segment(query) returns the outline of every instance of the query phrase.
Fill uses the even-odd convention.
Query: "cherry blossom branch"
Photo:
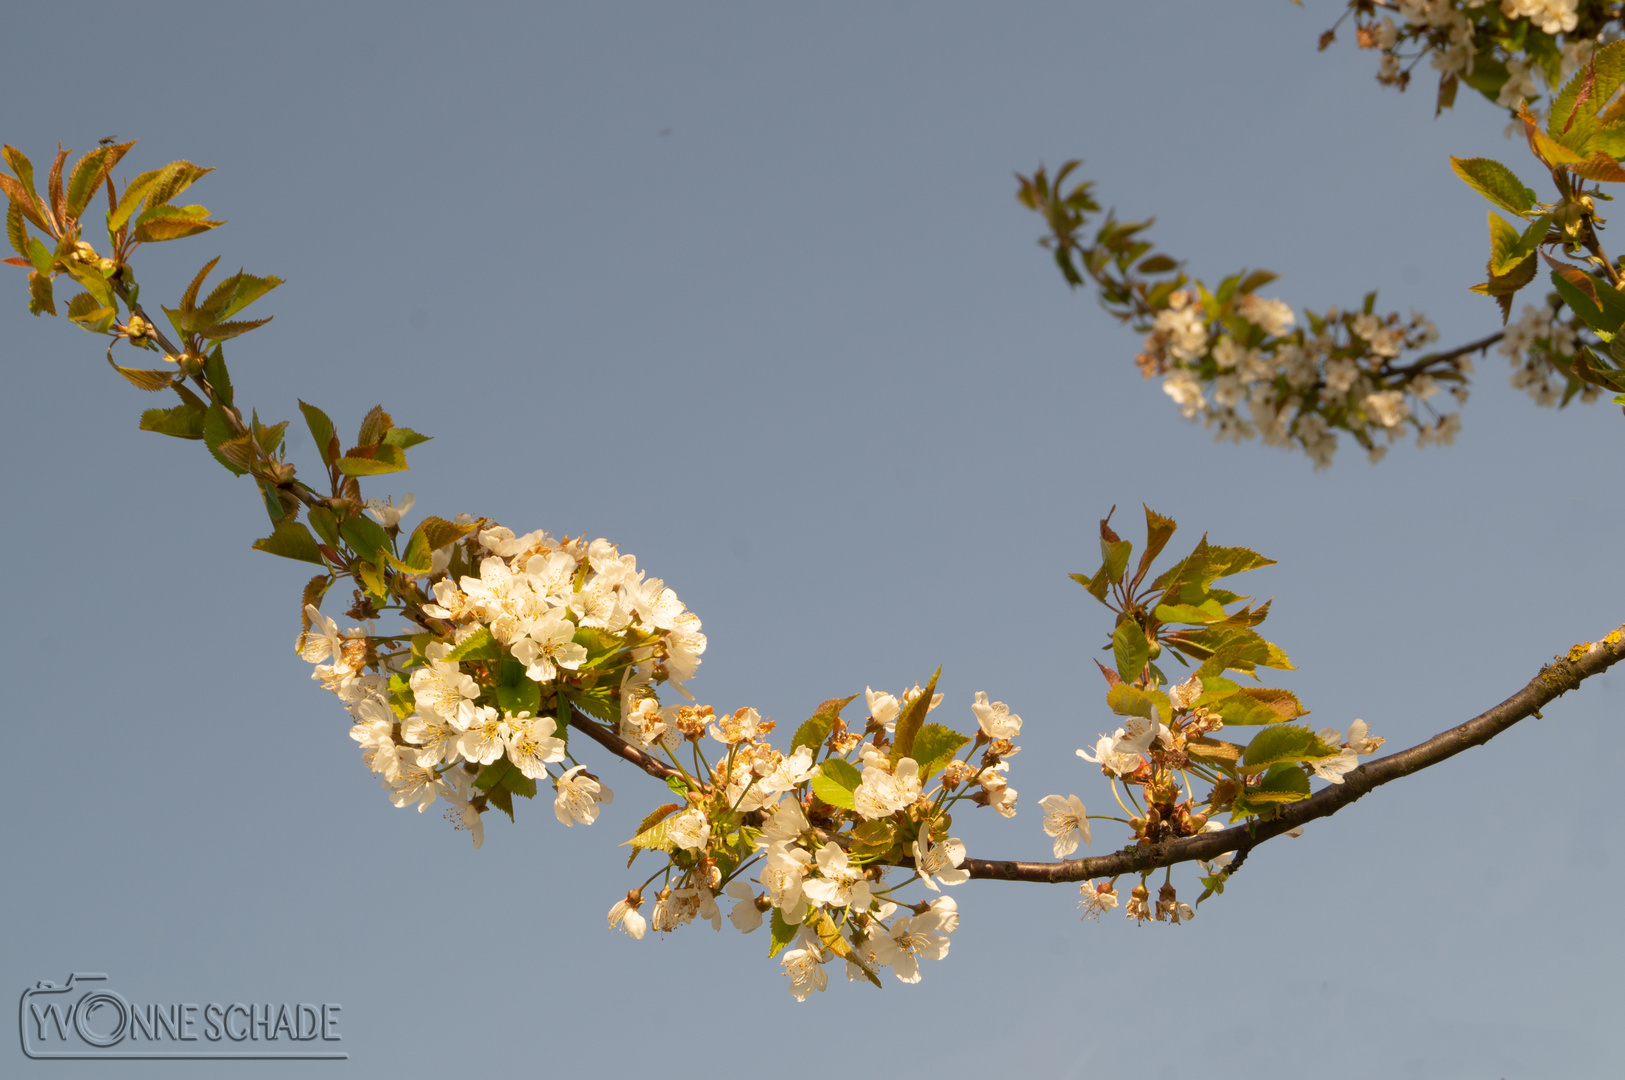
[[[1212,859],[1228,851],[1243,851],[1319,818],[1330,816],[1380,786],[1432,766],[1491,739],[1529,716],[1540,717],[1543,706],[1625,658],[1625,625],[1598,641],[1577,645],[1545,667],[1518,692],[1478,716],[1409,749],[1375,760],[1345,774],[1341,785],[1329,786],[1307,799],[1285,806],[1276,818],[1160,844],[1129,848],[1111,855],[1057,862],[1029,862],[967,858],[961,867],[977,879],[1059,883],[1139,873],[1198,859]]]
[[[1431,366],[1448,363],[1473,352],[1483,352],[1503,339],[1506,332],[1502,330],[1445,352],[1428,354],[1421,357],[1411,364],[1399,367],[1383,367],[1383,374],[1401,377],[1419,373]]]
[[[572,705],[570,728],[583,733],[612,753],[628,761],[656,779],[685,778],[681,770],[665,764],[604,728],[588,716]]]

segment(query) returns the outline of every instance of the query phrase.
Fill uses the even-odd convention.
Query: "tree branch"
[[[1405,366],[1394,368],[1383,367],[1382,374],[1390,376],[1404,376],[1416,374],[1431,366],[1450,361],[1474,352],[1485,352],[1491,346],[1502,340],[1506,334],[1503,330],[1445,352],[1428,354]]]
[[[591,718],[572,705],[570,726],[573,730],[580,731],[612,753],[628,761],[656,779],[684,778],[683,771],[665,764],[604,728]]]
[[[1145,872],[1182,862],[1213,858],[1228,851],[1245,850],[1313,820],[1331,815],[1380,786],[1437,764],[1472,747],[1483,744],[1529,715],[1541,717],[1541,707],[1625,658],[1625,629],[1624,625],[1599,641],[1575,646],[1539,672],[1523,689],[1476,717],[1411,748],[1368,763],[1346,774],[1342,785],[1331,785],[1305,800],[1284,806],[1276,818],[1156,845],[1129,848],[1110,855],[1058,862],[1026,862],[967,858],[961,866],[974,878],[1049,883],[1068,882]]]

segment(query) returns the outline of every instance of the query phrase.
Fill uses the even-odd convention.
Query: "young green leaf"
[[[1320,740],[1316,734],[1303,726],[1285,724],[1265,728],[1248,745],[1242,760],[1242,766],[1246,772],[1262,772],[1278,764],[1302,762],[1336,756],[1340,751]]]
[[[1452,168],[1458,176],[1491,202],[1521,217],[1527,217],[1527,213],[1535,201],[1535,192],[1528,188],[1504,165],[1494,160],[1482,158],[1461,159],[1451,156]]]
[[[942,671],[940,666],[934,673],[922,692],[908,705],[896,722],[893,745],[889,757],[890,762],[894,767],[902,758],[912,756],[913,740],[922,726],[934,695],[935,687]]]
[[[276,525],[272,536],[254,541],[253,548],[283,557],[326,566],[314,538],[304,524],[293,521]]]
[[[925,724],[916,735],[911,755],[919,766],[919,775],[922,781],[945,768],[963,746],[971,741],[970,737],[939,724]]]

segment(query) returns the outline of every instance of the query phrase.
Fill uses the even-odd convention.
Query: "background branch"
[[[1491,739],[1527,716],[1540,716],[1543,706],[1625,658],[1625,625],[1598,641],[1577,646],[1545,667],[1518,692],[1483,713],[1416,746],[1365,764],[1345,775],[1343,784],[1329,786],[1304,801],[1288,804],[1275,819],[1165,843],[1131,848],[1110,855],[1057,862],[1028,862],[966,858],[962,866],[973,878],[1050,883],[1068,882],[1137,873],[1251,847],[1319,818],[1330,816],[1380,786],[1439,763]]]

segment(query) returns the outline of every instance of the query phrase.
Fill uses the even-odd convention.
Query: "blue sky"
[[[60,13],[42,5],[10,13],[2,138],[32,154],[138,136],[129,172],[183,157],[219,168],[193,190],[229,227],[141,253],[144,300],[171,298],[209,257],[289,282],[260,305],[277,320],[229,350],[239,399],[275,421],[314,401],[350,432],[373,403],[434,438],[380,494],[414,491],[420,513],[483,512],[513,527],[615,539],[704,619],[710,644],[694,690],[722,709],[748,704],[790,726],[826,697],[923,681],[941,663],[949,718],[965,726],[979,689],[1025,717],[1015,821],[968,814],[958,830],[976,856],[1048,858],[1036,800],[1050,792],[1108,799],[1102,778],[1071,755],[1112,725],[1091,660],[1110,620],[1066,575],[1098,565],[1094,522],[1115,504],[1131,523],[1142,501],[1181,522],[1172,550],[1207,533],[1280,560],[1240,580],[1276,605],[1265,629],[1299,664],[1284,680],[1327,726],[1362,717],[1399,749],[1513,693],[1553,653],[1619,625],[1619,415],[1609,406],[1537,410],[1486,357],[1454,448],[1399,447],[1376,467],[1347,446],[1329,472],[1269,447],[1216,445],[1134,371],[1135,338],[1062,282],[1035,243],[1041,222],[1015,205],[1013,172],[1082,156],[1099,194],[1209,281],[1246,265],[1283,274],[1265,293],[1319,309],[1381,289],[1381,306],[1427,310],[1449,344],[1493,330],[1494,305],[1467,292],[1485,259],[1484,206],[1449,173],[1447,153],[1525,158],[1481,99],[1435,122],[1425,86],[1402,97],[1375,85],[1373,55],[1313,46],[1337,5],[1245,4],[391,6],[84,5],[74,10],[87,45],[64,52]],[[951,954],[915,986],[836,985],[798,1008],[758,934],[693,928],[635,943],[604,928],[604,911],[631,884],[617,845],[663,791],[605,765],[619,798],[592,829],[561,829],[543,802],[490,826],[480,852],[438,817],[391,808],[346,736],[346,717],[294,654],[301,569],[248,549],[265,525],[251,492],[192,445],[135,430],[147,399],[105,370],[99,345],[65,321],[28,317],[22,271],[12,272],[0,318],[8,388],[0,400],[9,685],[4,974],[12,989],[93,969],[154,1000],[341,1001],[348,1064],[118,1066],[130,1076],[505,1071],[927,1075],[986,1065],[1025,1075],[1589,1075],[1614,1062],[1621,949],[1610,918],[1623,875],[1605,725],[1619,717],[1620,676],[1602,677],[1496,741],[1255,853],[1229,890],[1187,927],[1078,922],[1072,888],[968,883]],[[10,1050],[16,1075],[49,1071]]]

